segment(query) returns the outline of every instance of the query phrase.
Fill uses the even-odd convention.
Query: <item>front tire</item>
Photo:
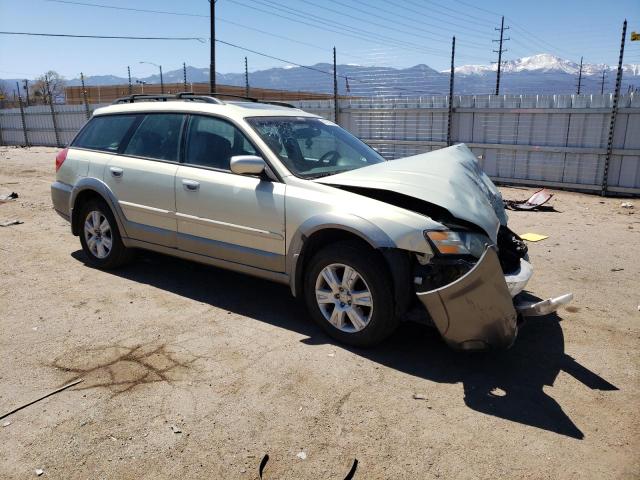
[[[87,258],[87,262],[90,266],[102,269],[111,269],[116,268],[130,261],[133,252],[123,244],[115,218],[109,206],[102,199],[91,199],[81,207],[79,218],[81,222],[80,237],[82,248]]]
[[[304,296],[308,311],[316,322],[332,337],[339,341],[353,346],[366,347],[372,346],[383,340],[397,328],[398,321],[394,314],[394,298],[391,280],[384,261],[378,253],[355,242],[340,242],[325,247],[313,256],[306,268],[304,284]]]

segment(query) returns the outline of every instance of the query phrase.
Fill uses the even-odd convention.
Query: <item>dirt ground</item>
[[[619,199],[557,191],[551,202],[559,212],[510,212],[511,226],[517,233],[536,232],[550,237],[529,247],[536,272],[528,288],[541,298],[573,291],[575,302],[557,315],[528,322],[512,350],[468,356],[450,351],[431,328],[405,323],[392,338],[375,349],[361,350],[336,345],[314,325],[284,286],[154,254],[142,254],[135,263],[118,271],[104,272],[86,267],[78,238],[72,236],[68,224],[52,211],[49,188],[54,175],[54,148],[0,148],[0,153],[0,194],[18,191],[20,199],[0,205],[0,222],[17,218],[25,224],[0,228],[0,415],[79,377],[85,381],[0,420],[0,478],[32,478],[40,468],[48,478],[177,478],[257,479],[260,460],[269,453],[263,479],[343,479],[357,458],[356,479],[455,478],[603,479],[640,477],[640,199],[631,200],[636,209],[623,209]],[[502,188],[505,199],[528,198],[527,189]]]

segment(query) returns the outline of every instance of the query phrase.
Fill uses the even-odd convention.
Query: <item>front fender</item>
[[[302,270],[300,266],[304,264],[304,246],[307,239],[317,232],[327,229],[342,230],[360,238],[376,249],[387,248],[394,248],[395,244],[388,235],[373,223],[361,217],[354,215],[343,215],[335,213],[327,213],[313,216],[302,223],[294,233],[289,244],[286,260],[286,270],[290,280],[290,285],[294,297],[302,280]]]

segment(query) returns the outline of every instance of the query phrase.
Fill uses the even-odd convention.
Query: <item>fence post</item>
[[[56,142],[56,147],[61,147],[60,137],[59,134],[56,115],[55,110],[53,104],[53,95],[52,95],[49,82],[48,77],[45,76],[45,83],[48,96],[49,100],[49,103],[54,131]]]
[[[89,119],[90,117],[90,110],[88,101],[87,92],[85,86],[84,77],[82,71],[80,75],[81,76],[81,80],[83,99],[85,107],[86,118]]]
[[[245,61],[245,96],[249,98],[250,89],[249,85],[248,66],[248,61],[246,55],[244,59]]]
[[[0,146],[3,146],[4,144],[3,138],[2,121],[2,116],[0,113]]]
[[[187,63],[183,62],[183,76],[184,92],[187,92],[187,75],[186,64]]]
[[[336,53],[336,49],[334,45],[333,50],[333,85],[334,115],[334,119],[335,123],[339,125],[339,116],[338,93],[337,76]]]
[[[452,39],[451,64],[449,90],[448,112],[447,135],[447,146],[452,146],[452,134],[451,136],[452,128],[453,102],[454,80],[455,39],[454,35]]]
[[[20,109],[21,119],[21,123],[23,131],[25,146],[29,147],[30,146],[28,138],[25,118],[25,114],[20,93],[20,89],[19,84],[20,83],[16,82],[17,91],[19,107]]]
[[[618,66],[615,89],[612,107],[610,125],[607,148],[604,167],[601,196],[606,196],[608,187],[608,175],[613,146],[613,142],[615,130],[615,126],[618,109],[622,76],[623,57],[627,25],[627,21],[625,18],[623,25],[621,43]]]
[[[131,77],[130,66],[127,66],[128,78],[128,88],[129,94],[130,96],[133,92],[133,89]]]

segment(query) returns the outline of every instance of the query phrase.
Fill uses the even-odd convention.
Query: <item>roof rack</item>
[[[175,100],[198,101],[209,103],[224,104],[224,102],[216,97],[226,97],[244,99],[256,103],[261,103],[281,106],[289,108],[298,108],[293,105],[284,102],[260,100],[256,98],[252,97],[214,92],[201,94],[192,92],[179,92],[175,94],[134,94],[116,99],[112,104],[133,103],[137,101],[162,101]]]
[[[275,105],[281,106],[289,108],[298,108],[293,105],[284,102],[263,100],[258,99],[258,98],[240,95],[223,93],[219,92],[211,92],[203,94],[194,94],[197,95],[202,95],[210,97],[225,97],[241,99],[247,100],[254,103],[259,103]],[[184,92],[185,94],[190,92]]]

